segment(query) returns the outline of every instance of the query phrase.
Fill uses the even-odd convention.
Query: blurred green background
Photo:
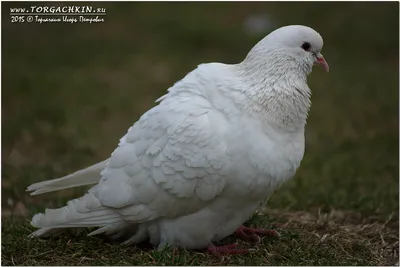
[[[27,7],[37,3],[3,3],[2,8],[2,199],[3,215],[18,212],[27,214],[47,205],[59,205],[77,192],[58,193],[32,198],[24,190],[31,183],[62,176],[107,158],[130,126],[171,86],[199,64],[206,62],[239,63],[255,43],[276,28],[291,24],[301,24],[313,27],[323,36],[325,45],[322,51],[332,70],[329,74],[316,67],[308,80],[313,93],[311,111],[306,131],[306,154],[296,177],[274,194],[269,203],[269,208],[307,211],[341,209],[386,217],[391,214],[398,218],[398,132],[399,28],[398,3],[332,2],[276,3],[272,2],[174,3],[85,3],[107,9],[104,23],[90,24],[64,24],[10,23],[9,7]]]

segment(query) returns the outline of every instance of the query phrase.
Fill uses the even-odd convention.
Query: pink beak
[[[322,54],[320,53],[319,52],[316,56],[317,62],[316,60],[316,64],[318,64],[322,66],[326,72],[329,72],[329,66],[327,62],[325,60]]]

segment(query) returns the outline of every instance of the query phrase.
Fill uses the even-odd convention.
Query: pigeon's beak
[[[316,61],[315,63],[321,65],[327,73],[328,71],[329,73],[329,66],[327,62],[325,60],[322,54],[320,53],[316,54],[315,53]]]

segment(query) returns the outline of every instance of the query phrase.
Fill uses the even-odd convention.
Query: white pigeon
[[[202,64],[168,89],[168,93],[157,100],[159,104],[148,111],[131,127],[109,159],[61,178],[37,183],[28,187],[33,195],[85,185],[94,185],[83,197],[69,201],[66,206],[58,209],[49,209],[33,217],[31,224],[39,229],[32,236],[46,236],[62,228],[79,227],[100,227],[89,235],[104,233],[115,238],[126,238],[125,244],[135,244],[148,240],[154,245],[163,248],[167,245],[189,249],[208,248],[210,252],[239,253],[232,245],[217,247],[212,244],[238,231],[249,235],[261,233],[259,229],[254,230],[241,226],[261,204],[269,198],[273,192],[294,175],[303,157],[305,146],[304,132],[309,108],[311,92],[307,84],[307,76],[311,73],[313,64],[321,64],[327,72],[329,68],[320,51],[323,45],[322,37],[312,28],[297,25],[279,28],[271,33],[254,46],[242,63],[232,65],[219,63]]]

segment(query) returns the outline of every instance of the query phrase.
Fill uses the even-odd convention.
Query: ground
[[[148,3],[103,3],[95,5],[108,8],[105,22],[100,24],[64,24],[10,23],[9,9],[17,3],[2,3],[2,57],[2,265],[392,265],[398,263],[399,171],[398,146],[398,73],[399,3],[365,3],[359,2],[337,3]],[[131,124],[144,112],[155,104],[154,100],[165,93],[166,89],[199,64],[205,62],[237,63],[241,61],[252,46],[272,29],[289,24],[310,25],[322,34],[325,43],[323,53],[331,68],[330,74],[316,67],[309,80],[313,102],[306,130],[306,153],[296,176],[273,195],[265,207],[252,217],[246,224],[275,228],[283,234],[280,240],[265,238],[252,254],[240,256],[229,256],[221,260],[201,251],[172,250],[156,251],[149,245],[124,247],[103,237],[87,237],[88,229],[74,230],[50,239],[28,239],[27,235],[34,229],[28,224],[31,215],[48,207],[62,206],[66,200],[80,195],[85,189],[71,190],[31,198],[24,189],[32,183],[64,175],[107,158]],[[260,32],[249,32],[244,25],[254,25],[256,14],[267,21],[259,20]],[[224,242],[233,242],[234,238],[230,237]]]

